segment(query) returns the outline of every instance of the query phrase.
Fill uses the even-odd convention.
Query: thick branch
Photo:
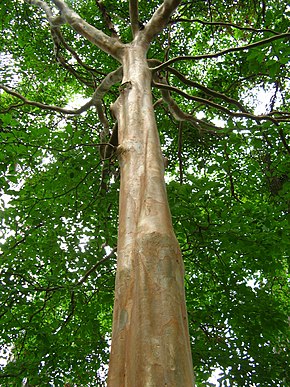
[[[123,69],[124,68],[120,67],[115,70],[111,72],[105,77],[101,83],[97,88],[92,97],[92,101],[94,102],[94,101],[102,99],[104,96],[109,90],[113,85],[122,80],[123,73]]]
[[[44,10],[46,14],[47,18],[52,26],[52,20],[56,20],[60,19],[61,23],[58,22],[56,25],[58,26],[64,22],[68,23],[73,29],[98,47],[118,60],[120,60],[121,56],[121,49],[125,46],[113,37],[110,37],[85,21],[80,16],[67,6],[65,2],[61,0],[51,0],[53,2],[60,12],[60,17],[53,17],[52,10],[47,4],[47,3],[41,0],[26,0],[27,3],[37,6]]]
[[[131,26],[133,38],[136,36],[139,30],[139,19],[138,4],[138,0],[130,0],[129,3],[129,7]]]
[[[290,37],[290,33],[284,33],[282,34],[273,36],[247,45],[236,47],[232,47],[218,52],[194,56],[181,56],[173,58],[152,69],[152,70],[157,71],[159,71],[165,68],[178,61],[189,60],[196,60],[216,58],[223,55],[234,52],[244,51],[247,50],[263,45],[265,45],[271,42],[279,39],[288,38]]]
[[[112,37],[110,37],[104,33],[88,23],[83,19],[75,12],[68,7],[66,3],[62,0],[52,0],[61,13],[65,21],[77,32],[86,38],[91,42],[104,51],[111,55],[118,60],[122,57],[120,52],[124,45],[118,40]]]
[[[68,51],[69,51],[79,64],[93,75],[93,73],[101,73],[96,70],[86,65],[80,58],[77,54],[66,42],[61,32],[60,26],[66,22],[61,15],[55,16],[53,15],[52,10],[43,0],[26,0],[27,3],[37,6],[43,10],[46,14],[47,19],[50,25],[50,30],[52,38],[54,45],[54,50],[55,56],[59,63],[66,69],[71,73],[80,81],[90,87],[93,87],[92,82],[89,82],[78,74],[73,68],[72,66],[68,64],[65,60],[59,53],[61,46],[62,46]]]
[[[181,0],[164,0],[163,4],[157,9],[145,27],[142,34],[142,39],[144,39],[147,44],[150,44],[155,35],[159,33],[165,28],[169,21],[170,16],[175,10],[181,2]]]

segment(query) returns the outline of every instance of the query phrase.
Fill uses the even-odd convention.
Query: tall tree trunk
[[[121,173],[117,274],[116,277],[112,340],[108,380],[108,387],[169,386],[192,387],[194,383],[188,329],[183,280],[184,272],[183,263],[179,246],[173,231],[164,180],[164,166],[153,108],[151,90],[151,73],[146,62],[146,50],[139,46],[132,44],[126,48],[123,60],[123,89],[112,110],[118,119],[119,141],[119,158]]]

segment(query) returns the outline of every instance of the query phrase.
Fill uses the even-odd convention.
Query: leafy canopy
[[[169,199],[175,230],[182,249],[186,268],[186,286],[189,323],[197,387],[205,384],[214,369],[220,368],[219,386],[286,386],[290,376],[287,367],[289,356],[289,312],[288,291],[290,182],[289,177],[289,22],[290,10],[286,1],[199,1],[182,1],[161,35],[155,37],[148,54],[149,66],[155,68],[152,87],[154,106],[164,154],[169,163],[166,172]],[[98,105],[87,107],[75,114],[74,108],[84,106],[109,73],[119,68],[119,63],[77,33],[67,24],[52,29],[42,8],[29,5],[30,1],[2,0],[0,10],[2,37],[0,44],[0,140],[1,236],[0,341],[3,366],[0,375],[0,385],[19,386],[26,377],[30,385],[64,386],[73,383],[79,386],[102,385],[108,359],[116,262],[119,175],[114,142],[108,145],[115,126],[109,107],[119,94],[120,76],[102,94]],[[70,1],[65,2],[88,22],[109,35],[118,35],[125,44],[132,40],[128,1]],[[161,2],[141,0],[139,4],[140,29],[147,23]],[[47,1],[56,16],[57,8]]]

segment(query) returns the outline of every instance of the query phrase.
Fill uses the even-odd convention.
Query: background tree
[[[287,386],[289,378],[287,371],[289,333],[287,291],[289,252],[289,90],[289,7],[286,2],[168,1],[135,2],[87,1],[4,1],[0,9],[2,27],[1,54],[1,90],[0,152],[2,217],[0,317],[2,356],[10,359],[0,374],[1,385],[18,386],[27,378],[29,385],[102,385],[108,359],[116,265],[119,177],[116,147],[116,119],[108,107],[119,97],[130,93],[130,81],[124,82],[118,49],[138,36],[153,39],[147,56],[152,75],[152,93],[156,119],[164,155],[168,161],[166,172],[168,196],[175,230],[184,257],[187,303],[192,351],[197,386],[203,385],[216,367],[221,369],[220,386]],[[62,8],[67,4],[89,24],[75,23],[66,10]],[[117,44],[110,47],[113,38]]]

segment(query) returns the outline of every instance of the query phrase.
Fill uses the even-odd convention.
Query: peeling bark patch
[[[121,330],[126,326],[128,319],[128,312],[124,309],[122,310],[121,310],[119,322],[119,329]]]

